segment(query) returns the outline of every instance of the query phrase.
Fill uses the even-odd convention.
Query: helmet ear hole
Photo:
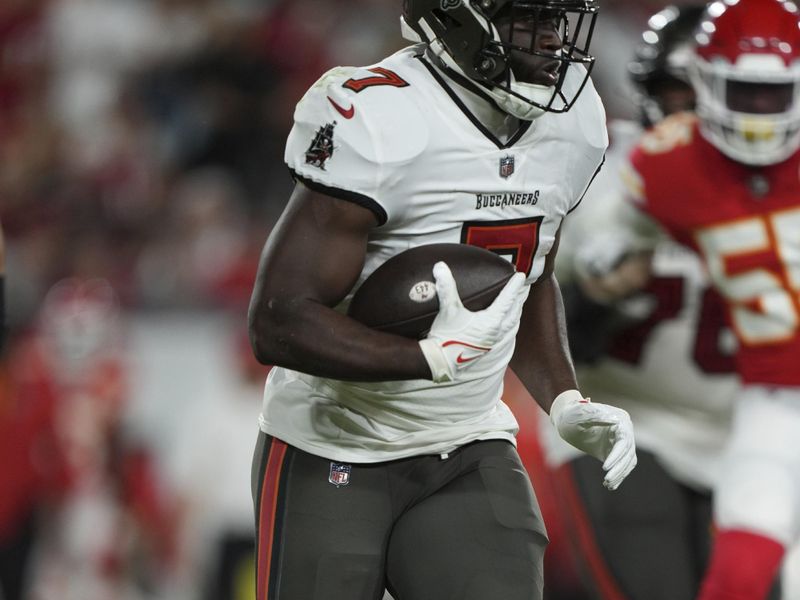
[[[496,77],[495,72],[497,69],[497,63],[494,58],[488,57],[482,57],[477,61],[476,69],[485,77],[489,79]]]

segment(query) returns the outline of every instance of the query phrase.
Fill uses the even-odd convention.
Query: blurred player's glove
[[[646,284],[650,276],[651,255],[649,249],[636,244],[633,240],[624,235],[614,235],[608,234],[595,237],[584,242],[575,254],[574,265],[579,284],[585,295],[595,302],[603,304],[614,302],[641,290]]]
[[[464,307],[459,296],[455,281],[448,266],[442,261],[434,265],[433,270],[439,301],[439,311],[426,338],[419,343],[431,371],[433,381],[438,383],[456,380],[458,371],[468,367],[487,352],[512,329],[518,324],[523,304],[527,296],[525,285],[525,276],[522,272],[514,274],[489,307],[480,311],[470,311]]]
[[[617,269],[626,258],[635,251],[634,245],[630,237],[618,232],[613,233],[599,234],[583,240],[575,252],[574,258],[576,271],[580,277],[598,277],[607,275]]]
[[[610,490],[615,490],[637,464],[632,421],[626,411],[612,406],[591,402],[576,390],[568,390],[558,395],[551,406],[550,417],[560,436],[573,446],[603,461],[603,468],[606,472],[603,485]]]

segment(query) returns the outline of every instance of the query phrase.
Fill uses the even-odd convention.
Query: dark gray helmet
[[[504,110],[521,118],[532,118],[545,111],[564,112],[570,108],[586,83],[595,59],[589,52],[598,6],[598,0],[404,0],[403,25],[413,31],[413,36],[405,30],[406,37],[425,42],[446,66],[480,85]],[[500,18],[511,20],[511,31],[515,21],[556,21],[562,46],[556,53],[512,44],[510,39],[502,39],[495,25]],[[510,54],[512,50],[540,56],[558,62],[557,82],[551,86],[521,83],[510,66]],[[564,84],[570,65],[581,65],[580,74],[581,79],[567,90]]]
[[[663,119],[669,111],[662,105],[660,94],[666,87],[683,86],[690,88],[687,71],[688,61],[692,58],[691,48],[694,43],[694,33],[705,11],[706,5],[668,6],[651,16],[648,22],[648,26],[635,50],[634,57],[628,65],[628,75],[637,92],[637,99],[643,124],[649,126]]]

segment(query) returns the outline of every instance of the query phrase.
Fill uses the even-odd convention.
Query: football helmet
[[[48,340],[48,346],[54,353],[62,371],[75,373],[85,368],[90,361],[108,354],[118,333],[119,319],[119,306],[117,297],[110,283],[103,279],[90,279],[68,278],[58,282],[49,290],[43,302],[40,318],[42,335]]]
[[[404,12],[401,20],[404,37],[413,41],[424,42],[446,68],[475,83],[502,110],[520,119],[531,120],[546,112],[566,112],[574,103],[587,81],[595,59],[588,53],[598,9],[598,0],[404,0]],[[552,85],[526,82],[521,72],[515,72],[513,55],[519,51],[549,61],[554,76]],[[526,25],[530,31],[538,31],[542,23],[551,23],[560,38],[558,46],[537,47],[536,35],[526,44],[519,43],[514,34],[517,27]],[[568,69],[582,67],[577,84],[564,85]],[[501,20],[509,26],[502,35],[497,25]]]
[[[724,154],[741,163],[758,166],[780,163],[793,154],[800,146],[800,16],[796,3],[785,0],[723,0],[709,5],[696,33],[696,59],[690,65],[689,74],[697,95],[697,110],[703,135]]]
[[[636,99],[640,112],[640,118],[644,126],[650,127],[678,108],[666,102],[665,94],[670,90],[681,90],[690,98],[694,98],[688,75],[687,68],[692,56],[692,47],[694,43],[694,32],[705,10],[706,4],[698,5],[668,6],[651,16],[635,50],[633,58],[628,65],[628,75],[636,91]],[[689,104],[678,109],[689,110],[693,108],[693,104]]]

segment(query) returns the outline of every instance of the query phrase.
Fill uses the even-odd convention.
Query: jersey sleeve
[[[627,232],[633,246],[639,249],[652,249],[661,241],[669,236],[657,216],[653,212],[653,204],[647,199],[645,181],[640,171],[642,156],[640,149],[636,148],[632,152],[628,161],[624,162],[620,170],[620,177],[624,187],[624,201],[616,212],[620,227]]]
[[[348,69],[338,68],[328,72],[308,90],[295,109],[293,126],[289,135],[285,151],[285,161],[294,178],[314,190],[337,198],[357,203],[374,212],[380,225],[387,221],[386,211],[376,199],[381,185],[381,175],[372,137],[362,118],[355,119],[357,108],[353,100],[339,89],[341,81],[347,79]]]
[[[587,79],[576,103],[567,114],[572,113],[574,131],[572,132],[582,149],[573,165],[573,201],[568,212],[574,211],[581,202],[603,166],[606,151],[609,144],[605,111],[602,101],[591,80]],[[570,93],[577,93],[577,88],[583,80],[583,67],[571,67],[564,85],[568,88],[576,88]]]
[[[356,203],[374,212],[380,225],[400,215],[409,204],[398,192],[397,182],[403,179],[406,167],[423,148],[426,138],[423,124],[400,86],[378,85],[363,87],[353,86],[352,82],[362,82],[371,75],[375,78],[374,71],[351,67],[337,67],[327,73],[311,87],[296,107],[293,126],[286,145],[285,160],[294,178],[312,189],[333,197]]]

